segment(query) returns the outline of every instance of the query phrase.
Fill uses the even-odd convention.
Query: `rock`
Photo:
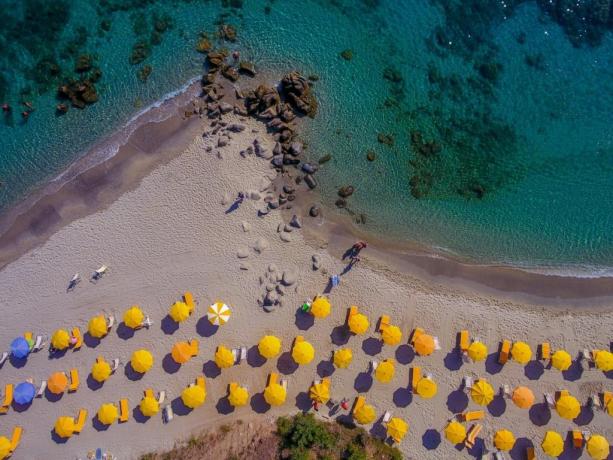
[[[372,150],[368,150],[370,151],[367,151],[367,160],[373,162],[371,161],[375,161],[376,157],[376,153]]]
[[[290,221],[290,225],[296,228],[300,228],[302,227],[302,223],[300,219],[299,219],[297,215],[293,215],[292,219]]]
[[[244,232],[249,232],[251,229],[251,224],[245,221],[243,221],[241,225]]]
[[[245,262],[240,264],[239,267],[242,270],[247,271],[251,269],[251,265],[250,264]]]
[[[250,257],[249,256],[249,250],[246,246],[242,246],[237,249],[237,257],[242,259]]]
[[[235,27],[229,24],[221,24],[219,28],[219,37],[224,40],[235,42],[237,37],[237,32]]]
[[[278,272],[278,268],[274,263],[270,263],[267,268],[269,273],[274,273]]]
[[[264,311],[268,312],[272,312],[277,309],[276,308],[274,305],[271,305],[265,304],[263,307]]]
[[[268,283],[265,287],[265,288],[267,292],[271,292],[271,291],[275,290],[275,285],[271,283]]]
[[[246,127],[242,124],[233,123],[233,124],[228,125],[226,129],[232,132],[234,132],[238,133],[244,131]],[[222,107],[222,111],[223,113],[223,109]]]
[[[280,234],[280,239],[285,242],[289,242],[292,240],[290,234],[286,232],[284,232]]]
[[[137,76],[141,82],[145,83],[148,79],[150,75],[152,72],[152,66],[148,65],[144,65],[137,73]]]
[[[312,175],[308,174],[306,175],[305,175],[304,179],[310,189],[314,189],[317,185],[317,183],[315,179]]]
[[[283,156],[281,155],[277,155],[273,157],[271,163],[276,167],[282,167],[283,163]]]
[[[379,143],[389,146],[393,146],[395,141],[393,135],[382,133],[378,133],[377,139]]]
[[[348,61],[353,59],[353,51],[350,49],[344,49],[340,54],[340,55],[343,59]]]
[[[317,101],[311,91],[310,85],[306,78],[297,72],[291,72],[283,77],[281,81],[281,88],[286,100],[294,109],[311,117],[315,116],[317,109]]]
[[[347,198],[353,194],[355,189],[352,185],[348,185],[341,187],[338,191],[338,195],[343,198]]]
[[[341,198],[340,197],[337,201],[336,199],[335,205],[339,208],[345,208],[347,204],[346,200]]]
[[[281,285],[277,285],[276,290],[279,295],[284,296],[285,294],[285,288]]]
[[[269,213],[269,209],[268,208],[265,208],[258,210],[258,216],[262,217],[268,214]]]
[[[301,155],[303,150],[303,144],[299,142],[292,142],[290,146],[289,150],[292,155],[297,156]]]
[[[223,147],[227,146],[229,142],[229,138],[225,136],[220,136],[218,140],[217,145],[219,147]]]
[[[230,192],[226,192],[223,196],[221,202],[222,205],[227,205],[231,203],[232,201],[232,196],[228,193]]]
[[[221,73],[224,77],[233,82],[234,82],[238,81],[239,77],[238,71],[234,67],[227,65],[225,65],[222,69]]]
[[[249,194],[249,198],[256,201],[261,199],[261,194],[257,191],[250,191]]]
[[[298,280],[298,273],[295,271],[286,270],[285,272],[284,270],[282,277],[282,281],[285,286],[291,286],[295,284]]]
[[[318,160],[318,162],[320,165],[325,163],[331,160],[332,156],[331,154],[327,154],[323,156]]]
[[[260,253],[269,248],[270,246],[269,242],[265,239],[263,238],[259,238],[256,242],[254,246],[254,249],[259,253]]]
[[[272,210],[279,208],[279,202],[277,200],[273,200],[268,203],[269,208]]]
[[[309,215],[312,217],[317,217],[320,215],[321,211],[320,207],[317,205],[312,205],[309,211]]]
[[[219,105],[220,110],[222,114],[226,114],[232,112],[233,110],[233,106],[230,104],[225,102],[221,102]]]
[[[295,200],[296,198],[296,196],[294,195],[288,195],[287,198],[288,202],[289,200],[290,202]]]
[[[209,52],[212,48],[212,44],[208,38],[206,37],[201,37],[198,41],[196,45],[196,50],[201,53],[205,54]]]
[[[278,141],[277,143],[276,141],[275,146],[273,149],[273,154],[276,155],[281,155],[283,152],[281,145]]]
[[[265,299],[265,303],[270,304],[275,304],[278,300],[278,295],[276,291],[274,290],[267,292]]]
[[[91,70],[92,66],[92,56],[88,54],[84,54],[79,56],[75,64],[75,71],[81,73]]]
[[[287,184],[286,183],[283,187],[283,191],[287,194],[293,194],[295,191],[295,189],[291,186]]]
[[[255,67],[253,63],[246,61],[241,61],[239,64],[239,72],[246,75],[253,77],[255,77],[256,73]]]
[[[314,174],[318,169],[318,167],[319,166],[308,163],[304,163],[302,166],[302,170],[306,173],[310,174]]]
[[[317,254],[313,254],[312,257],[312,261],[318,263],[322,262],[321,261],[321,257]]]
[[[284,224],[283,227],[283,231],[287,232],[288,233],[292,232],[293,230],[292,226],[288,224]]]

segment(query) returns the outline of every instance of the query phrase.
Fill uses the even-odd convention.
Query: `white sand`
[[[153,329],[137,331],[132,338],[120,339],[115,329],[94,348],[86,347],[57,359],[48,359],[46,351],[31,356],[24,367],[17,369],[8,361],[0,371],[2,385],[32,377],[39,381],[54,371],[79,368],[82,388],[56,402],[38,399],[25,411],[0,416],[2,435],[9,435],[14,425],[23,425],[25,435],[13,459],[77,458],[100,446],[126,460],[149,450],[166,449],[196,430],[239,418],[266,417],[297,411],[296,402],[304,402],[304,393],[333,350],[331,331],[344,323],[347,307],[356,303],[372,320],[368,335],[348,339],[356,357],[350,368],[332,374],[333,398],[355,398],[354,381],[363,382],[370,358],[364,351],[376,348],[378,335],[373,330],[380,313],[388,313],[407,335],[417,325],[438,336],[443,349],[430,357],[412,359],[407,346],[385,347],[375,358],[397,357],[401,363],[391,384],[374,383],[366,396],[381,416],[387,409],[410,422],[410,432],[400,446],[407,458],[424,459],[470,458],[466,450],[458,451],[443,438],[438,444],[433,429],[440,432],[452,414],[446,403],[462,403],[457,390],[463,375],[486,376],[496,388],[501,384],[530,386],[540,402],[542,393],[566,388],[584,404],[592,393],[613,388],[603,373],[587,369],[578,380],[566,381],[556,370],[547,370],[536,380],[529,379],[519,364],[510,361],[500,372],[490,376],[483,363],[462,366],[460,370],[446,370],[445,362],[458,362],[454,349],[456,333],[464,327],[483,339],[494,354],[501,339],[526,340],[534,347],[547,338],[554,348],[565,347],[574,355],[582,348],[610,348],[613,315],[541,309],[537,306],[523,306],[442,286],[436,286],[396,273],[364,252],[363,262],[343,278],[342,284],[329,295],[333,304],[332,316],[300,331],[295,311],[304,299],[324,290],[328,277],[311,269],[311,256],[316,253],[322,256],[322,266],[331,273],[341,272],[343,263],[310,243],[296,230],[291,233],[292,242],[282,242],[277,231],[282,216],[277,210],[262,218],[256,215],[265,203],[247,199],[237,211],[225,215],[224,194],[234,197],[238,191],[262,189],[274,174],[266,162],[253,156],[243,159],[238,154],[254,137],[249,128],[223,150],[223,159],[204,151],[204,141],[197,138],[186,153],[154,171],[136,188],[102,211],[74,222],[54,234],[44,245],[28,253],[0,272],[1,348],[7,348],[14,337],[28,330],[49,335],[58,327],[86,326],[88,319],[99,312],[114,312],[120,319],[125,308],[138,303],[155,322]],[[289,374],[288,403],[259,416],[249,405],[226,415],[217,412],[218,401],[225,396],[228,382],[235,380],[249,386],[252,394],[263,391],[267,374],[278,368],[276,359],[257,367],[244,363],[207,380],[207,400],[205,405],[165,426],[158,415],[142,424],[131,414],[130,422],[97,432],[90,419],[82,433],[59,445],[51,437],[56,416],[76,414],[83,406],[93,418],[100,404],[128,397],[132,409],[136,408],[146,387],[169,392],[171,401],[198,375],[214,368],[210,362],[217,344],[253,346],[267,332],[282,336],[284,351],[289,351],[292,339],[300,333],[317,347],[314,362]],[[547,427],[564,433],[575,427],[613,438],[613,420],[602,412],[585,412],[582,426],[561,419],[555,412],[541,421],[542,408],[532,411],[536,426],[529,415],[507,402],[503,412],[497,399],[486,418],[482,434],[490,445],[493,432],[501,427],[512,430],[519,439],[512,458],[522,458],[528,437],[538,446]],[[144,346],[156,357],[155,367],[140,380],[128,380],[122,369],[95,392],[89,389],[85,379],[97,355],[128,361],[133,350]],[[268,315],[256,303],[265,290],[258,279],[272,262],[281,270],[299,269],[299,284],[283,296],[284,307]],[[171,304],[190,289],[199,303],[195,314],[169,336],[159,327]],[[174,342],[196,336],[202,342],[199,356],[171,375],[162,365]],[[430,401],[407,393],[409,369],[413,364],[432,374],[439,385],[439,394]],[[204,315],[208,304],[220,298],[234,308],[233,320],[212,335]],[[74,292],[66,293],[67,282],[76,271],[86,278],[101,264],[108,264],[112,271],[96,285],[84,280]],[[267,239],[271,247],[259,254],[252,249],[259,238]],[[249,258],[239,259],[236,255],[240,247],[249,247]],[[264,141],[262,125],[248,123],[261,131],[257,136]],[[251,270],[239,270],[240,263],[249,263]],[[249,222],[251,231],[243,231],[242,222]],[[285,355],[278,367],[287,370]],[[471,401],[467,406],[475,411],[478,407]]]

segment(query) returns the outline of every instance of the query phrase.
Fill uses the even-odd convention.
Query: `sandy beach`
[[[231,134],[229,145],[217,148],[217,135],[202,136],[209,122],[194,120],[188,143],[181,129],[181,141],[160,148],[173,153],[146,167],[146,177],[120,184],[111,198],[88,201],[91,210],[64,226],[58,225],[44,242],[7,264],[0,272],[0,303],[3,313],[0,347],[7,350],[12,339],[26,331],[49,336],[57,328],[86,327],[90,317],[103,312],[121,317],[129,306],[139,304],[155,325],[128,335],[120,326],[99,342],[86,341],[82,349],[51,360],[45,350],[31,355],[21,368],[7,361],[0,370],[2,385],[33,377],[38,383],[56,371],[78,368],[82,382],[80,389],[57,400],[37,399],[25,410],[1,415],[2,435],[9,435],[14,425],[24,426],[24,435],[13,459],[80,458],[99,446],[126,460],[149,451],[168,448],[197,431],[234,420],[273,420],[274,416],[309,409],[308,388],[313,380],[332,372],[332,397],[353,399],[360,393],[376,407],[378,418],[387,410],[409,422],[411,430],[399,447],[407,459],[440,459],[471,458],[471,453],[454,448],[440,433],[454,413],[480,409],[459,389],[463,376],[486,377],[496,389],[504,384],[529,386],[538,402],[528,412],[499,397],[487,408],[482,436],[490,447],[494,431],[504,428],[512,430],[518,440],[510,457],[521,460],[531,442],[538,447],[547,428],[566,435],[570,429],[588,430],[613,440],[613,423],[606,413],[585,408],[590,395],[611,389],[611,376],[575,363],[566,373],[544,368],[534,355],[527,367],[511,361],[502,367],[496,364],[499,342],[503,339],[527,341],[535,351],[539,343],[549,341],[553,349],[566,348],[575,358],[581,349],[611,349],[612,304],[600,298],[595,308],[579,308],[563,293],[553,306],[529,292],[530,302],[524,303],[460,280],[452,272],[419,277],[420,270],[401,270],[381,252],[364,250],[361,262],[343,276],[340,285],[329,292],[333,314],[321,321],[296,311],[303,302],[326,289],[329,275],[342,272],[346,264],[338,255],[354,242],[329,232],[333,225],[326,217],[309,218],[303,206],[261,213],[280,180],[268,161],[253,155],[240,155],[257,138],[268,151],[275,145],[262,123],[228,115],[224,121],[246,125],[245,131]],[[139,379],[122,367],[99,389],[87,377],[97,356],[128,362],[133,350],[147,347],[155,356],[154,368]],[[166,390],[177,415],[171,423],[164,425],[160,414],[145,421],[137,409],[144,389]],[[465,328],[488,344],[490,354],[485,363],[463,364],[456,350],[456,333]],[[542,393],[568,389],[584,406],[578,419],[565,421],[543,403]],[[103,429],[93,420],[100,404],[119,401],[122,397],[130,400],[130,421]],[[76,414],[81,407],[90,411],[83,433],[58,443],[52,432],[56,417]],[[269,372],[278,372],[288,379],[288,398],[284,406],[268,409],[261,396]],[[411,366],[419,366],[438,383],[438,395],[428,401],[410,393],[408,376]],[[271,270],[297,278],[289,287],[278,283],[282,305],[267,314],[258,303],[265,294]],[[207,399],[203,407],[187,412],[180,403],[181,390],[199,375],[206,375]],[[217,345],[249,347],[248,362],[220,371],[211,360]],[[442,349],[427,357],[416,357],[406,341],[416,326],[438,337]],[[170,307],[186,291],[192,291],[197,302],[195,313],[177,328],[166,316]],[[174,342],[191,338],[200,339],[200,353],[179,369],[168,355]],[[396,347],[382,346],[374,327],[383,313],[403,330],[402,344]],[[343,329],[348,307],[356,304],[370,319],[370,329],[364,336],[348,336]],[[310,365],[296,367],[289,353],[292,341],[299,334],[315,345],[316,357]],[[283,341],[283,353],[278,360],[263,361],[254,345],[264,334],[277,334]],[[396,376],[390,384],[378,383],[367,373],[370,360],[397,359]],[[250,387],[251,404],[229,412],[224,397],[232,380]],[[207,306],[220,299],[232,307],[232,321],[216,330],[205,317]],[[329,362],[332,351],[344,343],[355,351],[350,368],[333,370]],[[91,272],[105,263],[111,270],[96,284],[88,282]],[[84,279],[73,292],[66,292],[68,281],[77,271]],[[573,450],[568,441],[563,458],[588,458],[587,453]],[[302,184],[297,186],[305,203],[317,196]],[[283,230],[295,212],[305,226]],[[227,212],[240,191],[248,196],[237,209]],[[320,270],[313,270],[312,256],[320,257]],[[366,428],[381,434],[381,423]]]

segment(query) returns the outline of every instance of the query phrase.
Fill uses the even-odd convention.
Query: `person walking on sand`
[[[361,250],[366,248],[367,247],[367,243],[363,241],[359,240],[361,241],[357,241],[352,247],[352,249],[355,255],[357,256],[360,252]]]

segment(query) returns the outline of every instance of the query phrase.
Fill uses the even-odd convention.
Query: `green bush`
[[[293,450],[309,449],[315,447],[326,449],[335,446],[335,440],[324,424],[316,420],[312,414],[300,414],[290,419],[280,418],[277,422],[277,432],[282,439],[284,447]]]
[[[369,460],[364,450],[364,447],[354,442],[352,442],[347,445],[346,452],[346,460]]]

